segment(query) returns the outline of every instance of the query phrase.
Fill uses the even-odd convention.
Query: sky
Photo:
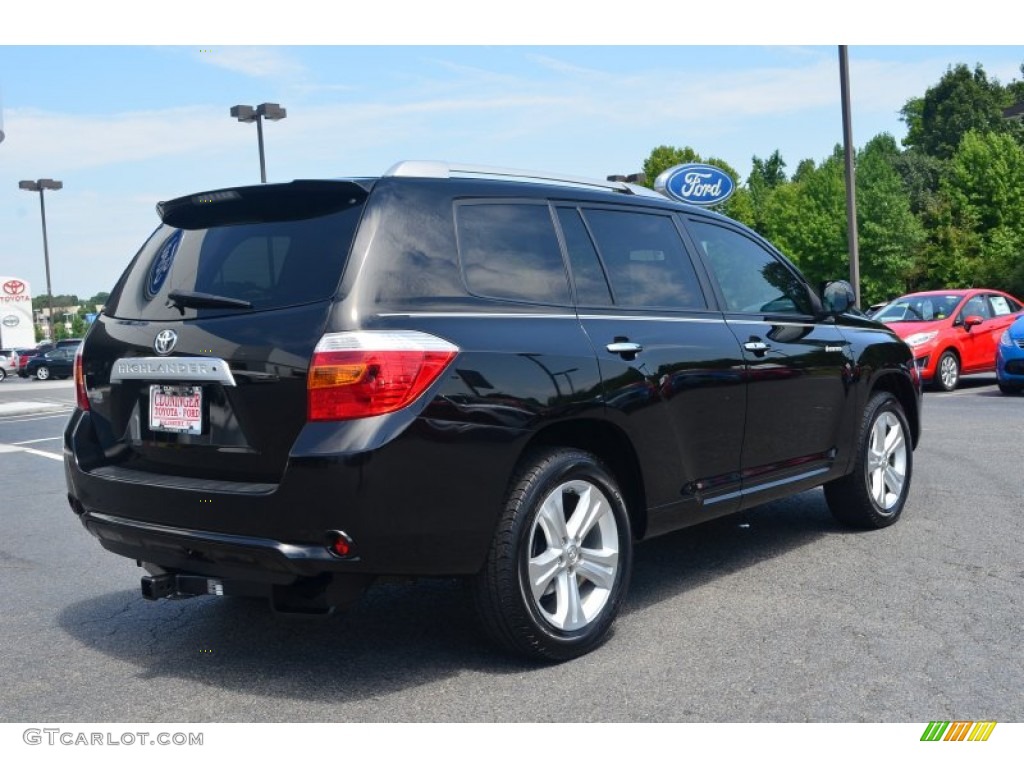
[[[18,16],[0,27],[0,186],[0,274],[28,279],[35,295],[46,292],[39,195],[18,189],[19,180],[51,178],[64,182],[63,190],[46,193],[45,204],[53,291],[87,297],[110,288],[157,222],[155,203],[186,194],[260,182],[256,127],[230,118],[232,104],[280,103],[288,118],[264,125],[268,182],[380,174],[400,159],[447,160],[596,177],[638,171],[654,146],[690,146],[703,157],[721,157],[745,178],[754,156],[765,158],[778,149],[791,173],[802,159],[823,160],[842,139],[837,44],[811,44],[817,33],[791,34],[771,25],[759,27],[758,5],[731,4],[710,34],[621,12],[583,30],[567,4],[520,1],[513,19],[495,5],[444,0],[428,7],[461,11],[462,26],[421,15],[425,6],[385,3],[366,17],[345,13],[291,14],[237,30],[233,17],[211,15],[202,26],[191,13],[160,19],[130,18],[135,28],[106,26],[104,8],[138,14],[139,4],[99,3],[90,18],[47,8]],[[861,147],[879,132],[905,137],[900,108],[936,83],[951,64],[979,65],[1002,82],[1021,78],[1024,45],[898,45],[899,24],[885,34],[852,29],[849,56],[854,145]],[[173,7],[196,12],[203,5],[184,0]],[[287,8],[315,7],[309,0],[294,0]],[[955,28],[936,36],[946,42],[957,37]],[[981,39],[965,21],[965,36]],[[536,19],[551,17],[539,33]]]

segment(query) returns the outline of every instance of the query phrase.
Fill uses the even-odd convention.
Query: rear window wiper
[[[168,293],[168,305],[177,308],[184,315],[184,308],[226,308],[249,309],[253,306],[251,302],[241,299],[200,292],[180,290],[175,289]]]

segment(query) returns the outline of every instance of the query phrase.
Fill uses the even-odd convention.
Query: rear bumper
[[[387,444],[366,451],[325,450],[325,440],[318,441],[315,455],[294,449],[279,483],[209,480],[126,469],[106,458],[97,441],[89,412],[75,411],[65,431],[64,458],[69,501],[85,527],[111,552],[165,569],[233,580],[279,584],[321,574],[440,576],[476,573],[482,565],[503,503],[501,496],[525,436],[518,430],[459,424],[439,425],[419,419]],[[343,559],[327,550],[332,532],[342,531],[352,542],[351,554]],[[463,444],[445,446],[444,452],[436,449],[438,440]],[[330,426],[316,425],[321,432]]]
[[[311,577],[334,570],[341,561],[329,553],[324,546],[297,545],[261,538],[192,530],[141,522],[84,510],[80,515],[81,522],[99,541],[104,548],[116,554],[142,562],[158,564],[165,569],[235,581],[287,585],[303,577]]]

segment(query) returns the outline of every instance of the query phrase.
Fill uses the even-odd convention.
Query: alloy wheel
[[[619,533],[612,505],[597,486],[585,480],[571,480],[556,487],[542,502],[532,525],[526,565],[527,589],[535,607],[544,620],[557,630],[569,632],[583,629],[600,615],[612,594],[619,561]]]
[[[954,389],[958,381],[959,374],[957,361],[951,354],[946,354],[940,361],[940,368],[939,373],[942,385],[945,390],[950,391]]]
[[[866,468],[869,490],[874,501],[883,510],[889,510],[900,500],[906,477],[908,447],[901,423],[894,414],[884,410],[873,424],[869,441]]]

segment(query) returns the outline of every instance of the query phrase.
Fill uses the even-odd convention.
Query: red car
[[[961,374],[994,372],[997,346],[1001,335],[1021,314],[1024,304],[1019,299],[998,290],[978,288],[928,291],[906,295],[892,301],[872,318],[891,327],[912,349],[923,380],[929,381],[936,387],[946,391],[955,390]]]

